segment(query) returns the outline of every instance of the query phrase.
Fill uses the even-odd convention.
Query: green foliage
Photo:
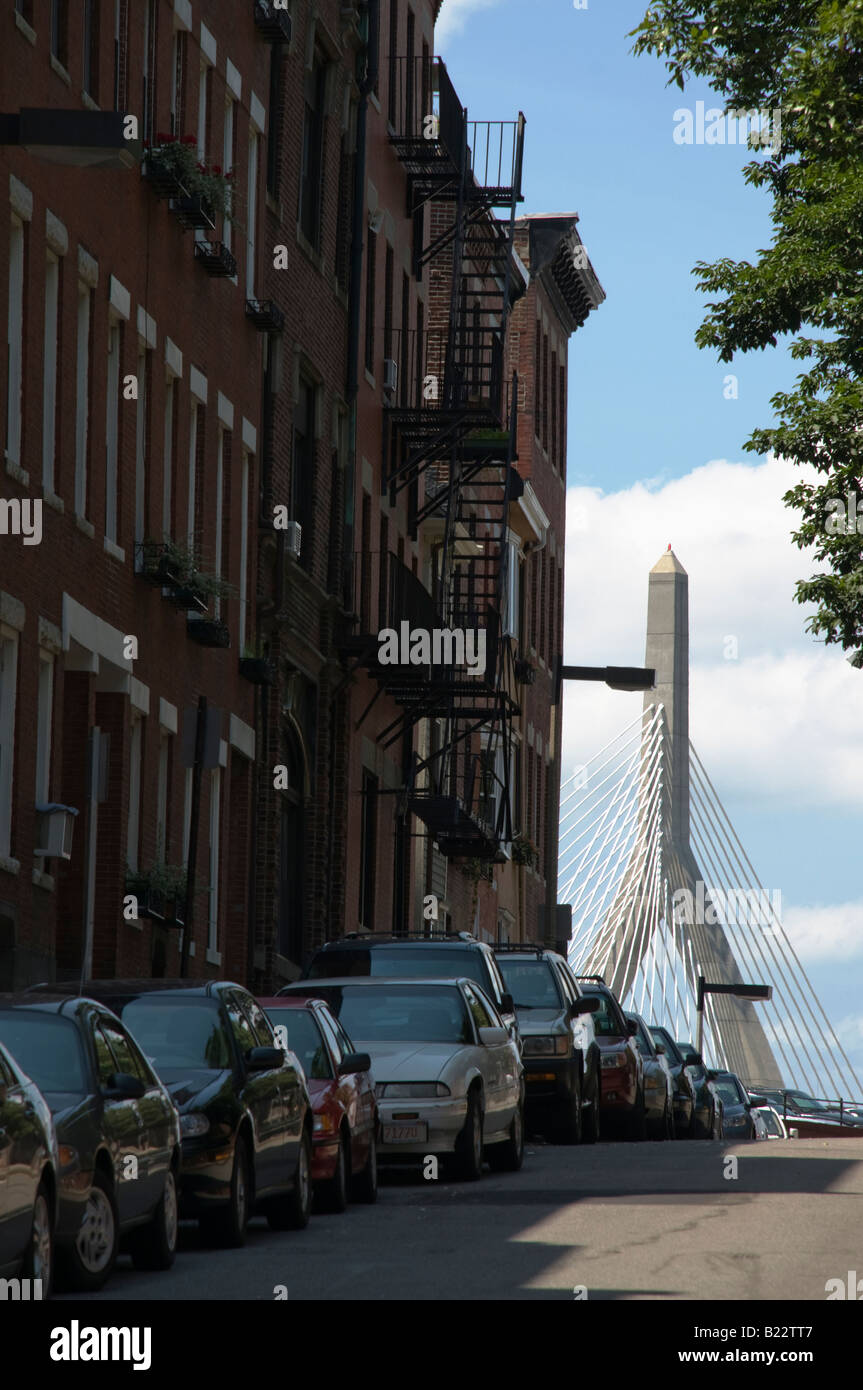
[[[700,347],[715,349],[721,362],[731,362],[734,353],[764,349],[791,335],[791,356],[805,365],[792,389],[772,397],[776,423],[753,432],[744,448],[760,454],[770,451],[818,471],[820,481],[798,483],[782,499],[799,517],[792,537],[799,548],[813,547],[813,559],[825,569],[796,584],[796,601],[817,606],[806,628],[827,643],[840,643],[854,665],[863,666],[863,534],[827,533],[828,503],[863,490],[863,57],[863,0],[704,0],[695,8],[680,0],[656,0],[634,32],[634,51],[662,56],[671,82],[683,88],[687,76],[703,78],[724,98],[726,110],[781,108],[781,144],[770,158],[754,160],[743,170],[746,181],[772,194],[773,244],[759,253],[755,264],[724,259],[694,268],[701,292],[714,296],[695,339]]]

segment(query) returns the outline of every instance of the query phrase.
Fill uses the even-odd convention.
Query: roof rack
[[[323,948],[337,948],[343,941],[390,941],[394,942],[403,941],[430,941],[438,943],[444,941],[464,941],[475,942],[479,940],[472,933],[465,931],[454,933],[439,932],[434,934],[423,932],[396,933],[386,932],[354,932],[345,933],[343,937],[324,943]]]
[[[492,943],[492,948],[495,953],[503,953],[507,952],[520,953],[534,953],[538,956],[542,956],[549,948],[539,944],[531,942],[524,943],[508,942],[501,942],[499,943]]]
[[[578,980],[587,980],[602,983],[604,986],[606,983],[603,976],[599,975],[577,975],[574,977]]]

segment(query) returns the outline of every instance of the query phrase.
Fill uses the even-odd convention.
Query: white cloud
[[[442,44],[455,35],[461,33],[470,17],[477,11],[490,8],[498,4],[501,0],[444,0],[440,16],[435,27],[435,47],[439,50]]]
[[[846,960],[863,956],[863,900],[827,906],[786,906],[783,912],[783,927],[797,953],[803,961]]]
[[[721,797],[745,792],[749,802],[762,806],[863,808],[863,727],[858,715],[863,675],[849,666],[841,651],[816,642],[804,631],[808,611],[794,601],[795,582],[814,571],[813,559],[789,540],[797,516],[782,504],[782,494],[802,477],[802,471],[779,459],[754,466],[715,460],[678,479],[604,495],[596,488],[576,487],[568,491],[565,660],[576,665],[644,665],[648,573],[669,543],[689,574],[690,626],[690,735]],[[642,696],[579,683],[566,686],[563,739],[564,769],[585,762],[640,713]]]

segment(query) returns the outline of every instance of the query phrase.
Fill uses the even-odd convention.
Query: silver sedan
[[[296,982],[282,992],[324,998],[360,1051],[370,1053],[381,1122],[380,1157],[450,1158],[459,1174],[470,1181],[480,1178],[484,1157],[493,1169],[514,1171],[522,1166],[524,1146],[524,1084],[521,1057],[496,1009],[479,984],[469,979],[407,979],[366,977]]]

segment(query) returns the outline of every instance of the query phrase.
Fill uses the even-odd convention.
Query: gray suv
[[[596,1040],[592,1015],[599,1007],[599,999],[584,994],[564,958],[556,952],[532,944],[509,943],[496,945],[494,951],[507,988],[513,998],[522,1038],[526,1085],[526,1117],[529,1124],[553,1140],[567,1144],[594,1143],[599,1138],[600,1050]]]
[[[511,1036],[521,1050],[521,1038],[516,1011],[491,947],[466,931],[457,934],[434,936],[373,933],[351,933],[318,949],[304,968],[301,979],[313,980],[351,977],[454,978],[466,977],[480,984],[494,1004]]]

